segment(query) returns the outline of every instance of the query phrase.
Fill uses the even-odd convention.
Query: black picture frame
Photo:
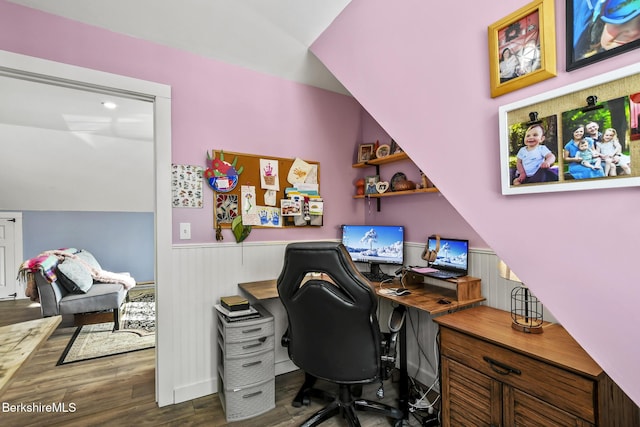
[[[602,19],[606,14],[607,7],[614,3],[618,3],[622,0],[608,0],[603,2],[595,1],[587,2],[583,0],[566,0],[566,71],[572,71],[632,50],[640,48],[640,35],[634,40],[608,50],[603,49],[600,40],[605,25],[612,25],[605,23]],[[626,0],[634,10],[640,10],[640,0]],[[629,21],[636,22],[640,27],[640,16],[632,13]],[[592,9],[590,4],[598,4]]]

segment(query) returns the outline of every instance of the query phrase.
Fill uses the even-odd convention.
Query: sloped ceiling
[[[315,56],[309,52],[308,47],[347,5],[351,0],[184,0],[177,1],[131,0],[10,0],[11,2],[142,39],[150,41],[298,82],[345,94],[349,93]]]

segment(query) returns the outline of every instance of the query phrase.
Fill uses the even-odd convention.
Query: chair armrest
[[[59,315],[59,302],[66,293],[57,282],[50,283],[41,273],[35,273],[35,280],[38,291],[40,301],[42,316],[45,317]]]

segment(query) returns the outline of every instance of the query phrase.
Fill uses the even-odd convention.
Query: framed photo
[[[541,81],[556,76],[556,65],[554,0],[536,0],[488,27],[491,97],[496,97]]]
[[[382,158],[387,156],[391,154],[391,149],[389,144],[381,144],[376,151],[376,157],[378,158]]]
[[[372,175],[370,176],[366,176],[365,179],[365,194],[378,194],[377,186],[376,185],[380,180],[379,175]]]
[[[403,152],[403,150],[397,143],[394,139],[392,139],[390,145],[390,152],[391,154],[395,154]]]
[[[375,157],[374,148],[374,144],[370,143],[368,144],[360,144],[358,151],[358,163],[363,163],[368,161],[374,158]]]
[[[503,195],[565,191],[603,189],[640,186],[640,63],[620,69],[500,107],[499,111],[501,182]]]
[[[640,47],[640,0],[566,0],[566,54],[567,72]]]

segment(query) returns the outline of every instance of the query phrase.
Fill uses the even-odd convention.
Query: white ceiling
[[[4,76],[0,76],[0,124],[70,132],[89,142],[92,137],[108,137],[153,142],[153,106],[152,102],[72,88]],[[106,109],[102,103],[106,101],[112,101],[118,106],[112,110]]]
[[[312,44],[351,0],[80,0],[9,0],[12,2],[92,25],[175,48],[287,79],[341,93],[349,93],[307,48]]]

